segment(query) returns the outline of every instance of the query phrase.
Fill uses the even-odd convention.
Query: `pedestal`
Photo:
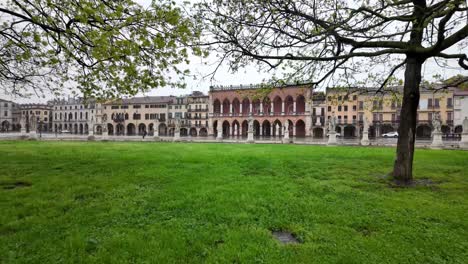
[[[468,133],[462,133],[461,138],[461,142],[460,140],[459,145],[460,149],[464,149],[468,150]]]
[[[329,135],[327,145],[336,145],[337,143],[336,136],[336,132],[331,132],[327,135]]]
[[[37,132],[35,131],[31,131],[27,134],[29,139],[32,140],[37,140],[38,136],[37,137]]]
[[[180,132],[175,132],[174,135],[173,142],[179,142],[180,140]]]
[[[95,140],[94,132],[91,128],[88,132],[88,136],[87,139],[91,141]]]
[[[223,140],[222,135],[222,134],[218,132],[216,139],[217,141],[221,142]]]
[[[292,141],[289,136],[289,132],[285,132],[284,136],[282,140],[283,144],[293,143],[292,142]]]
[[[21,128],[20,132],[21,136],[25,136],[26,134],[26,129],[25,128]]]
[[[253,131],[250,131],[248,132],[247,143],[252,143],[256,142],[254,140]]]
[[[443,145],[442,137],[442,133],[440,132],[434,132],[432,136],[432,141],[431,148],[442,148],[444,144]]]
[[[153,139],[153,140],[158,141],[160,140],[159,133],[160,132],[155,130],[154,132]]]
[[[370,143],[368,136],[368,132],[363,132],[363,136],[361,140],[361,145],[366,146],[368,146]]]
[[[108,132],[107,131],[103,131],[102,134],[102,140],[106,140],[105,141],[109,139],[108,134]]]

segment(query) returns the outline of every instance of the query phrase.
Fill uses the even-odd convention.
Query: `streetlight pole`
[[[40,138],[42,138],[42,128],[43,122],[41,119],[39,122],[39,128]]]

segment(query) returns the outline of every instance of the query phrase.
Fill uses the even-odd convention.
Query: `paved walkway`
[[[88,135],[64,134],[44,133],[42,134],[37,134],[37,140],[66,141],[88,141]],[[146,136],[144,140],[141,136],[108,136],[106,140],[100,135],[95,135],[95,140],[98,141],[104,140],[113,141],[136,141],[151,142],[155,140],[152,136]],[[327,139],[318,139],[307,137],[309,138],[293,138],[293,144],[314,145],[327,145]],[[370,146],[388,146],[395,147],[397,142],[397,138],[379,138],[375,139],[370,139]],[[186,137],[188,136],[179,138],[181,142],[191,142],[210,143],[221,142],[212,137]],[[255,138],[255,143],[262,144],[281,144],[282,142],[279,137],[259,137]],[[13,140],[26,139],[30,134],[25,134],[26,138],[19,133],[0,133],[0,140]],[[360,145],[360,139],[343,139],[337,138],[338,145],[346,145],[355,146]],[[246,143],[246,138],[236,137],[232,137],[230,138],[225,138],[221,141],[224,143]],[[458,140],[444,140],[444,148],[449,149],[458,149]],[[416,140],[416,146],[421,148],[430,147],[431,141],[429,140]],[[172,142],[174,137],[162,136],[159,137],[159,141]]]

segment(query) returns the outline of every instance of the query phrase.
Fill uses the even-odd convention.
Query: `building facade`
[[[53,105],[53,131],[59,133],[66,131],[76,134],[88,134],[89,129],[93,129],[93,125],[95,121],[95,115],[96,105],[95,100],[85,101],[81,98],[70,98],[66,99],[60,99],[49,102]]]
[[[327,121],[331,118],[332,115],[335,115],[337,119],[336,131],[340,137],[347,138],[352,138],[359,137],[360,133],[360,125],[358,121],[358,114],[359,116],[358,107],[358,92],[351,91],[347,91],[332,89],[327,89],[327,101],[326,103],[327,107],[326,111]]]
[[[204,137],[208,136],[208,129],[209,125],[208,118],[208,113],[209,97],[201,92],[195,91],[191,95],[187,96],[187,119],[190,127],[189,134],[191,136],[200,136]]]
[[[463,130],[462,125],[463,121],[465,117],[468,117],[468,90],[463,91],[461,90],[456,90],[454,93],[454,103],[453,107],[454,113],[454,133],[459,134],[461,134]]]
[[[150,135],[154,134],[155,125],[158,125],[158,130],[161,136],[165,136],[169,134],[168,127],[168,122],[169,106],[175,98],[174,96],[152,96],[148,97],[138,97],[126,99],[109,101],[102,104],[102,116],[97,119],[101,119],[101,126],[105,126],[109,135],[142,135],[146,132]]]
[[[303,137],[311,135],[311,127],[312,119],[311,115],[312,89],[305,86],[286,86],[278,88],[266,88],[251,86],[235,86],[224,87],[211,87],[209,97],[209,124],[213,124],[209,129],[209,134],[218,137],[247,137],[248,123],[249,116],[252,116],[253,120],[254,136],[259,137],[280,137],[284,134],[283,127],[288,127],[289,133],[291,137]]]
[[[175,130],[176,122],[179,122],[180,128],[180,136],[188,136],[189,131],[190,127],[189,121],[187,117],[187,96],[179,96],[174,98],[169,104],[168,107],[168,135],[173,137]]]
[[[394,92],[382,95],[371,92],[362,95],[358,95],[358,121],[361,133],[362,131],[363,118],[367,118],[370,124],[369,129],[369,137],[380,137],[387,132],[397,131],[400,123],[400,114],[402,102],[401,91],[401,87],[396,87]],[[430,138],[432,134],[432,119],[435,113],[440,114],[442,125],[442,133],[447,136],[454,132],[453,121],[453,97],[454,89],[449,89],[442,93],[434,93],[434,91],[422,88],[420,92],[420,101],[418,109],[417,118],[416,137],[421,139],[426,138]]]
[[[25,128],[26,132],[30,132],[30,125],[31,119],[33,116],[36,120],[36,126],[37,132],[44,133],[52,131],[52,124],[53,114],[52,116],[53,106],[50,104],[22,104],[19,106],[20,112],[20,120],[24,120],[25,124]],[[22,126],[22,124],[19,125]]]
[[[19,131],[21,127],[19,125],[19,117],[20,119],[18,106],[14,102],[1,99],[0,100],[0,132]]]
[[[383,95],[372,89],[361,90],[328,88],[325,92],[314,92],[310,86],[292,85],[273,88],[243,85],[210,87],[209,95],[198,92],[183,96],[152,96],[115,100],[102,103],[91,101],[85,102],[81,99],[55,100],[45,104],[33,104],[17,105],[12,102],[1,100],[0,124],[3,131],[20,130],[23,117],[28,131],[30,116],[34,114],[41,126],[42,132],[67,130],[77,134],[86,134],[91,130],[98,135],[105,131],[110,135],[153,135],[156,125],[160,136],[173,136],[177,121],[180,126],[180,136],[202,137],[206,136],[242,138],[247,137],[248,119],[253,118],[254,137],[266,139],[282,137],[287,126],[291,137],[299,138],[308,137],[319,139],[327,138],[328,120],[334,115],[337,121],[336,131],[341,138],[361,138],[364,118],[369,122],[369,137],[379,137],[388,132],[397,131],[400,123],[401,99],[401,87],[394,87],[392,91]],[[436,113],[440,114],[442,125],[441,129],[445,137],[456,137],[461,133],[463,118],[468,115],[468,91],[450,89],[436,93],[432,90],[421,89],[416,134],[417,138],[430,138],[432,133],[432,118]]]

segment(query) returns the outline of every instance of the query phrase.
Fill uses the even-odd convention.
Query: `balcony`
[[[206,108],[200,109],[202,108],[198,109],[189,109],[186,111],[191,112],[208,112],[208,109]]]
[[[194,120],[205,120],[208,118],[206,117],[197,117],[187,116],[186,120],[187,119]]]
[[[261,112],[243,113],[209,113],[210,117],[248,117],[251,113],[253,117],[254,116],[280,116],[287,115],[285,116],[298,115],[309,115],[310,111],[307,111],[303,112],[289,112],[285,113],[279,112],[265,112],[259,113]]]

